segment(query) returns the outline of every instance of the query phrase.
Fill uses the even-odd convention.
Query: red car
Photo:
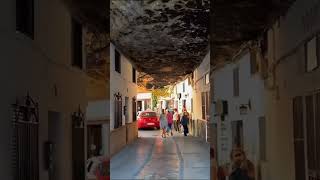
[[[138,129],[147,128],[155,128],[160,129],[160,124],[159,119],[156,112],[152,111],[144,111],[140,113],[137,119],[138,119]]]

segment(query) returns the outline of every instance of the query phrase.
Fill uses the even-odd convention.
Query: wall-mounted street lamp
[[[79,104],[78,111],[74,112],[71,117],[72,117],[72,123],[74,128],[83,128],[84,126],[84,114],[81,109]]]
[[[241,115],[246,115],[248,112],[248,110],[251,110],[251,102],[249,98],[248,104],[240,104],[239,108],[240,114]]]

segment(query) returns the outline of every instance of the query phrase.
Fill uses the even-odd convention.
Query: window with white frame
[[[209,84],[210,80],[209,77],[210,79],[209,74],[208,72],[206,75],[205,73],[204,83],[205,85]]]

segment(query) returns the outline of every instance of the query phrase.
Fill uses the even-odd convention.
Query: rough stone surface
[[[87,28],[84,34],[85,49],[86,57],[86,70],[88,75],[93,78],[97,80],[109,81],[110,77],[110,73],[109,68],[110,64],[109,45],[110,47],[109,38],[109,34],[102,32],[95,31],[88,29]]]
[[[248,41],[255,40],[262,35],[265,29],[278,17],[285,14],[288,8],[295,0],[266,0],[262,1],[250,0],[216,0],[211,8],[210,25],[210,32],[211,40],[210,44],[211,54],[211,68],[213,69],[230,61],[235,53],[240,50],[241,46]]]
[[[159,87],[176,81],[186,75],[189,74],[199,65],[209,49],[209,24],[210,4],[210,0],[125,0],[127,1],[112,0],[110,16],[111,29],[110,34],[111,40],[120,51],[128,58],[133,61],[137,69],[148,74],[152,80],[149,85]]]
[[[110,27],[109,29],[110,23],[109,13],[110,5],[110,0],[61,0],[71,12],[72,16],[86,26],[90,27],[91,29],[95,29],[101,31],[99,32],[104,32],[109,33]]]

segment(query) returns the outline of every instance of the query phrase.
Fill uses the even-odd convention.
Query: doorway
[[[48,137],[49,141],[53,144],[52,155],[51,165],[51,169],[49,169],[49,180],[58,180],[65,179],[66,177],[66,164],[70,166],[71,159],[70,157],[68,158],[65,147],[66,147],[66,143],[65,141],[66,137],[64,129],[65,127],[63,119],[61,113],[57,112],[49,111],[48,114]]]
[[[238,121],[233,121],[231,122],[232,132],[232,144],[233,146],[243,148],[243,141],[244,143],[243,136],[243,124],[242,120],[236,120]]]
[[[102,126],[100,125],[88,125],[87,128],[87,157],[89,158],[102,155]]]
[[[142,111],[142,101],[137,101],[137,109],[138,111]]]
[[[125,97],[125,113],[124,111],[125,119],[126,123],[129,123],[129,97]]]

